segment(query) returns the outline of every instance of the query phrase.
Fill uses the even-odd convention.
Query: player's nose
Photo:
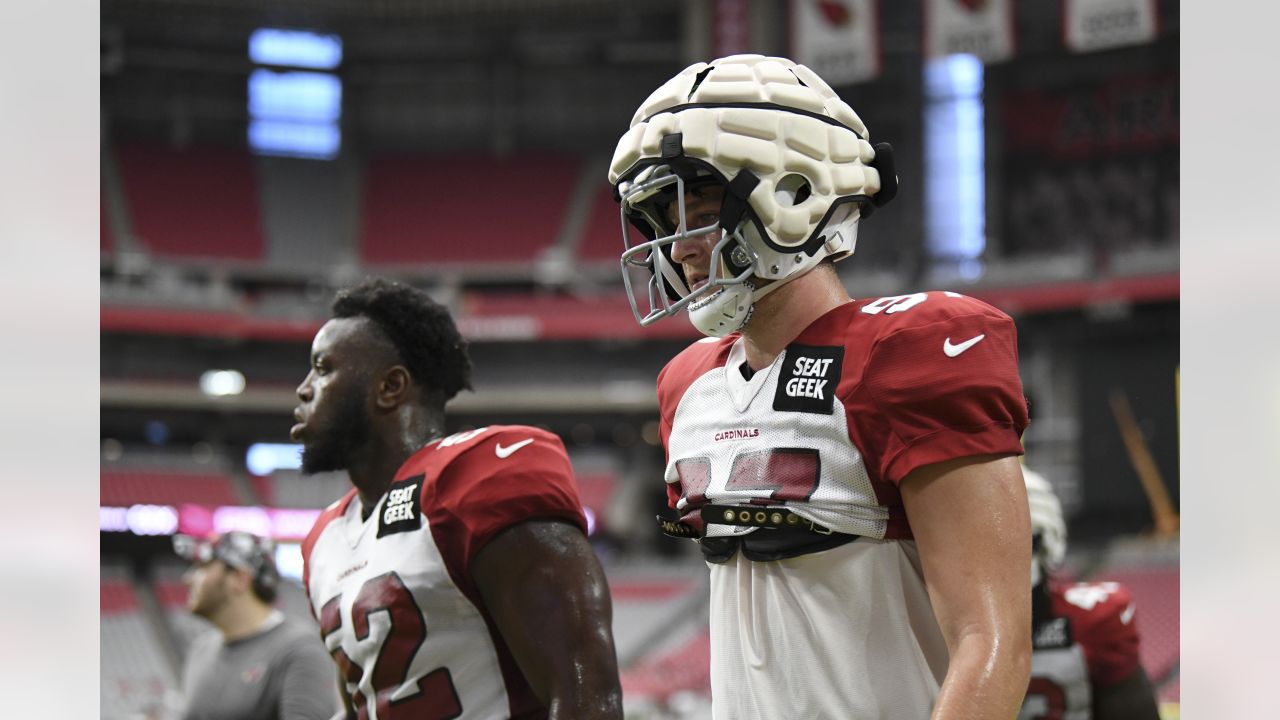
[[[696,236],[694,237],[682,237],[673,243],[671,256],[673,261],[678,264],[693,263],[700,259],[701,255],[706,255],[708,251],[708,236]]]
[[[313,396],[313,392],[311,384],[312,374],[309,372],[300,385],[295,390],[297,397],[304,402],[309,402]]]

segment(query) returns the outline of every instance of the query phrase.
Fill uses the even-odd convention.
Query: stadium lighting
[[[298,469],[301,465],[301,445],[285,443],[253,443],[248,449],[246,455],[246,465],[249,472],[257,476],[267,476],[276,470],[283,469]]]
[[[100,531],[107,532],[127,532],[129,529],[127,518],[128,508],[120,507],[100,506]]]
[[[959,54],[931,60],[925,67],[925,138],[926,235],[929,252],[934,260],[950,266],[952,272],[967,280],[976,280],[982,271],[981,257],[985,249],[985,188],[984,123],[982,99],[984,66],[976,56]]]
[[[171,506],[163,505],[137,504],[128,508],[126,512],[126,525],[129,531],[137,535],[172,535],[178,529],[178,511]]]
[[[339,128],[334,123],[312,123],[266,120],[252,120],[249,127],[249,139],[251,147],[257,154],[300,158],[329,160],[335,158],[340,150],[341,136]]]
[[[249,111],[255,119],[274,119],[313,122],[334,122],[341,116],[342,83],[334,74],[300,71],[280,72],[258,68],[252,72],[249,79]]]
[[[246,384],[244,375],[237,370],[210,370],[201,375],[199,383],[201,391],[208,396],[226,396],[239,395],[244,391]]]
[[[265,508],[253,506],[222,506],[214,510],[213,517],[213,526],[216,533],[221,534],[235,530],[243,531],[269,537],[273,536],[271,517]]]
[[[323,34],[300,30],[288,30],[276,28],[260,28],[251,34],[249,42],[249,55],[252,61],[259,64],[318,69],[334,69],[341,63],[343,54],[342,40],[338,35]]]
[[[247,132],[250,149],[258,155],[324,160],[331,160],[338,156],[341,145],[341,131],[342,81],[335,73],[323,71],[335,69],[342,61],[342,42],[340,36],[274,28],[261,28],[250,36],[249,53],[251,61],[260,66],[251,72],[248,83],[248,107],[250,118]]]
[[[282,577],[300,581],[303,573],[303,560],[300,543],[292,542],[276,543],[274,556],[279,573]]]

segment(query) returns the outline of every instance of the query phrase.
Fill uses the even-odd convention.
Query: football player
[[[1155,692],[1139,660],[1139,642],[1135,618],[1136,609],[1128,589],[1115,582],[1065,584],[1051,581],[1051,573],[1061,565],[1066,553],[1066,528],[1059,502],[1049,482],[1035,471],[1024,468],[1033,536],[1032,592],[1033,644],[1031,679],[1018,720],[1160,720]]]
[[[871,145],[864,123],[814,71],[783,58],[743,54],[689,66],[644,100],[617,146],[609,174],[623,218],[623,272],[637,320],[643,325],[680,313],[707,337],[678,354],[659,375],[660,433],[667,455],[665,478],[675,518],[663,523],[667,533],[698,538],[710,571],[711,684],[714,718],[1013,718],[1025,694],[1030,660],[1030,533],[1018,455],[1028,415],[1020,384],[1014,324],[1007,315],[980,301],[947,291],[851,300],[832,264],[853,254],[859,222],[893,197],[897,182],[888,145]]]
[[[324,642],[338,667],[348,717],[372,720],[517,717],[574,719],[621,718],[621,695],[611,628],[611,606],[605,578],[585,535],[586,523],[565,449],[556,435],[529,426],[491,426],[443,437],[445,403],[470,384],[471,365],[465,344],[447,311],[420,291],[389,281],[371,280],[337,294],[332,317],[314,337],[310,371],[299,387],[292,437],[303,444],[303,472],[347,470],[354,488],[320,515],[303,544],[305,587]]]

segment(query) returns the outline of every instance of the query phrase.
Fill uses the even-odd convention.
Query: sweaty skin
[[[551,720],[599,720],[622,717],[621,691],[611,630],[612,614],[609,590],[600,566],[581,529],[554,520],[530,520],[511,527],[499,534],[478,553],[470,571],[499,630],[538,698],[548,707]],[[568,577],[581,578],[580,582],[564,583]]]
[[[1016,717],[1029,683],[1031,655],[1031,601],[1027,573],[1031,560],[1030,524],[1025,487],[1018,457],[975,456],[923,466],[909,474],[901,483],[902,500],[917,542],[929,595],[951,657],[932,715],[932,720],[1004,719]]]

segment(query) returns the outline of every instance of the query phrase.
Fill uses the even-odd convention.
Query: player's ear
[[[385,371],[378,383],[375,400],[378,408],[387,410],[391,410],[407,401],[413,389],[412,378],[406,367],[399,365],[394,365]]]

